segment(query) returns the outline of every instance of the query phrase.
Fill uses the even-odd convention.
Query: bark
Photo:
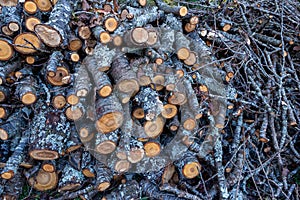
[[[66,117],[62,113],[60,114],[51,112],[51,110],[44,105],[39,102],[38,105],[40,105],[39,113],[35,113],[34,119],[32,125],[30,129],[31,133],[30,142],[29,152],[31,157],[38,160],[51,160],[59,158],[59,156],[65,149],[65,145],[69,137],[70,123],[66,121]]]
[[[76,190],[80,188],[83,183],[84,179],[84,176],[81,171],[79,171],[71,166],[67,164],[64,168],[62,172],[62,177],[59,181],[58,186],[58,192],[68,191],[72,190]]]
[[[10,179],[14,177],[17,173],[19,168],[20,163],[24,160],[24,155],[27,151],[27,147],[29,138],[29,131],[25,131],[22,136],[17,147],[15,149],[13,153],[9,158],[7,161],[5,166],[1,173],[1,177],[4,179]]]
[[[97,160],[95,164],[96,176],[96,183],[95,188],[99,191],[101,192],[106,190],[110,187],[111,183],[110,183],[112,178],[112,174],[111,170],[107,168],[104,164],[98,161]]]
[[[50,47],[57,47],[63,43],[63,41],[67,39],[67,34],[64,28],[68,25],[70,18],[71,13],[71,9],[69,1],[65,0],[62,0],[55,4],[54,8],[51,12],[48,22],[44,24],[40,24],[35,26],[34,28],[35,32],[42,41],[45,44]]]

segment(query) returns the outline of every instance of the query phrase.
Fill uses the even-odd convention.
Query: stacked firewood
[[[296,184],[292,179],[299,171],[299,133],[299,70],[300,34],[298,24],[300,15],[288,17],[286,13],[300,13],[299,8],[292,0],[285,3],[221,2],[185,3],[170,5],[160,0],[149,1],[137,0],[120,3],[116,0],[103,0],[99,1],[43,0],[10,1],[0,0],[1,10],[0,63],[0,196],[4,199],[30,198],[36,194],[41,199],[136,199],[147,197],[154,199],[213,199],[218,197],[228,199],[269,196],[276,198],[293,198],[297,196]],[[34,189],[24,195],[24,188],[29,187]]]

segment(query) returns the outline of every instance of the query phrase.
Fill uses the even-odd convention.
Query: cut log
[[[73,106],[70,106],[65,110],[65,114],[68,119],[72,121],[77,121],[81,119],[82,119],[85,114],[86,110],[85,109],[84,104],[80,103],[77,104]]]
[[[188,152],[182,158],[182,159],[176,162],[175,161],[175,166],[177,167],[180,172],[180,175],[184,177],[182,178],[190,179],[194,178],[199,175],[201,168],[201,166],[198,161],[196,157],[192,154]]]
[[[90,26],[82,26],[78,28],[78,35],[81,39],[85,40],[89,39],[92,33],[89,27]]]
[[[65,116],[61,113],[54,113],[49,111],[49,107],[47,110],[45,107],[41,106],[39,110],[39,113],[35,113],[35,114],[31,128],[31,132],[29,152],[31,157],[38,160],[50,160],[57,159],[65,150],[65,144],[69,137],[70,125]],[[42,105],[39,101],[36,105]]]
[[[123,121],[123,112],[122,107],[114,93],[111,93],[113,94],[105,98],[99,98],[96,102],[96,112],[98,119],[96,122],[96,126],[97,130],[101,133],[108,133],[114,131],[120,127],[122,125]]]
[[[191,82],[187,80],[184,80],[184,83],[186,90],[188,98],[189,96],[188,101],[188,105],[190,108],[195,117],[195,119],[199,119],[201,118],[203,114],[202,114],[200,106],[197,98],[196,93],[192,87]]]
[[[131,163],[136,163],[140,162],[143,158],[144,156],[144,152],[143,143],[137,140],[133,139],[131,139],[129,143],[129,148],[130,148],[128,153],[127,160]]]
[[[86,97],[89,93],[91,91],[92,87],[89,75],[87,70],[85,66],[83,65],[82,64],[79,68],[78,72],[77,72],[75,80],[75,84],[74,89],[75,87],[76,96],[81,97]]]
[[[132,116],[137,119],[143,119],[145,117],[145,113],[143,109],[144,108],[138,108],[140,107],[136,108],[135,108],[132,113]]]
[[[77,50],[81,49],[82,45],[82,41],[78,38],[72,33],[69,33],[68,36],[68,49],[72,51],[79,51]]]
[[[110,42],[111,41],[111,37],[109,33],[104,30],[101,26],[98,26],[94,27],[92,31],[95,38],[103,44],[106,44]]]
[[[42,169],[46,172],[52,173],[56,171],[56,165],[55,160],[46,160],[48,161],[43,161],[42,166],[41,164]]]
[[[35,87],[37,84],[35,80],[32,76],[29,76],[24,78],[19,82],[22,84],[18,84],[16,88],[15,94],[22,103],[26,105],[30,105],[34,103],[37,99],[37,93]]]
[[[58,192],[68,191],[73,190],[80,188],[84,181],[84,176],[81,171],[79,171],[74,168],[68,164],[66,164],[62,172],[62,176],[58,184]]]
[[[35,2],[31,1],[26,1],[23,5],[23,9],[26,13],[30,14],[34,14],[38,11],[38,7]]]
[[[17,6],[18,2],[18,0],[0,0],[0,5],[3,6]]]
[[[190,107],[188,106],[190,105],[185,104],[180,107],[181,111],[181,121],[184,129],[189,130],[187,131],[191,131],[193,130],[197,127],[197,123]]]
[[[114,131],[109,133],[104,134],[102,133],[98,133],[96,134],[95,147],[97,152],[101,154],[109,154],[113,152],[116,148],[117,146],[119,130],[118,129]]]
[[[154,140],[152,139],[150,140],[144,144],[145,153],[147,157],[154,157],[160,154],[161,150],[161,146],[158,140]]]
[[[144,125],[144,128],[145,132],[149,137],[154,138],[158,137],[162,132],[164,127],[165,122],[163,118],[160,116],[158,116],[155,120],[151,121],[147,121]]]
[[[168,127],[171,131],[177,131],[180,125],[180,123],[178,119],[178,117],[176,114],[175,117],[172,119],[173,120],[169,122]]]
[[[25,155],[26,150],[25,150],[28,144],[29,131],[25,131],[22,136],[17,147],[15,149],[12,155],[8,160],[4,168],[1,173],[1,178],[5,179],[9,179],[13,178],[16,174],[20,165],[24,158],[24,153]]]
[[[52,189],[56,187],[58,182],[58,177],[56,172],[46,172],[42,169],[40,169],[36,176],[37,177],[31,177],[28,181],[29,184],[35,189],[39,191],[47,191]]]
[[[60,65],[62,66],[58,66],[56,69],[55,75],[53,76],[46,75],[46,78],[48,82],[52,85],[56,86],[60,86],[68,84],[70,80],[70,74],[68,68],[64,65]]]
[[[188,58],[185,59],[184,62],[186,65],[191,66],[192,66],[197,63],[197,53],[193,52],[190,51],[189,54]]]
[[[41,47],[41,43],[37,36],[35,34],[31,33],[22,33],[18,35],[14,38],[14,44],[15,50],[23,54],[31,54],[36,52]]]
[[[173,118],[176,114],[177,116],[177,112],[178,110],[176,106],[171,104],[165,104],[163,107],[162,113],[161,113],[164,118],[167,119]]]
[[[112,92],[112,86],[109,78],[105,72],[100,71],[96,68],[90,64],[85,62],[86,60],[83,63],[83,65],[87,67],[87,69],[91,74],[92,75],[95,86],[95,87],[97,90],[98,95],[101,97],[105,97],[109,96]]]
[[[0,139],[4,140],[8,140],[8,139],[13,137],[16,135],[18,135],[24,130],[26,122],[24,116],[25,118],[24,112],[23,114],[22,110],[15,110],[11,116],[2,124],[0,126]]]
[[[54,94],[52,100],[52,106],[57,109],[61,109],[65,107],[66,103],[67,103],[65,98],[63,94],[57,93],[59,94]]]
[[[9,29],[7,25],[3,25],[2,27],[1,25],[1,29],[2,33],[6,35],[7,36],[13,36],[14,34],[14,32]]]
[[[34,0],[40,11],[41,10],[43,12],[47,12],[51,11],[52,7],[51,1],[49,0]]]
[[[5,119],[9,116],[11,112],[8,108],[1,106],[0,107],[0,119]]]
[[[96,161],[95,165],[96,175],[96,189],[101,192],[106,190],[110,187],[111,183],[110,184],[112,177],[112,173],[104,164],[99,161]]]
[[[40,24],[41,23],[40,19],[39,19],[35,17],[31,16],[27,18],[25,22],[25,26],[27,29],[28,30],[32,32],[34,31],[34,27],[36,24]],[[29,2],[31,1],[26,1]]]
[[[14,54],[14,51],[12,47],[11,43],[4,39],[0,39],[0,61],[5,61],[9,60]]]
[[[126,46],[133,48],[131,47],[136,47],[145,46],[145,45],[149,38],[149,36],[148,32],[145,28],[141,27],[137,27],[127,32],[124,37],[124,42],[128,45]]]
[[[69,88],[67,92],[66,99],[68,104],[69,103],[71,105],[75,105],[79,103],[80,99],[79,98],[75,93],[74,88]]]
[[[104,26],[107,31],[109,32],[113,32],[117,29],[118,25],[118,21],[116,17],[113,15],[109,15],[105,16],[104,22]]]
[[[10,31],[14,32],[18,32],[20,30],[21,26],[21,19],[20,10],[21,10],[19,5],[15,6],[6,6],[2,8],[2,12],[1,12],[5,23]]]
[[[10,96],[10,92],[9,88],[8,88],[4,86],[0,86],[0,102],[4,102],[8,100]]]
[[[190,54],[189,46],[190,42],[183,33],[179,32],[177,32],[175,36],[176,40],[175,47],[175,51],[177,55],[178,59],[183,60],[185,60],[189,58]]]
[[[34,29],[36,34],[40,38],[43,43],[50,47],[58,47],[67,37],[66,28],[64,27],[67,27],[69,22],[71,13],[71,9],[69,1],[65,0],[60,0],[55,6],[50,15],[49,20],[46,24],[39,24],[35,25]],[[37,4],[40,9],[39,2],[42,1],[49,1],[47,0],[39,0]],[[50,2],[50,8],[52,6]]]
[[[100,43],[98,43],[95,48],[94,50],[94,54],[91,56],[87,56],[84,60],[83,62],[86,64],[87,70],[89,67],[94,68],[95,68],[96,65],[96,69],[103,72],[109,70],[112,62],[115,57],[116,53],[116,49],[115,48],[111,49],[110,50],[107,46]]]
[[[82,173],[85,174],[83,175],[89,178],[93,178],[97,175],[96,174],[94,167],[94,160],[93,160],[91,155],[88,151],[84,151],[82,155],[81,164]]]
[[[165,12],[166,13],[173,13],[174,15],[178,15],[182,17],[186,16],[188,12],[188,9],[184,6],[171,6],[166,3],[165,3],[161,0],[155,0],[155,2],[159,9]]]
[[[136,73],[132,70],[128,60],[126,56],[120,56],[116,58],[115,58],[113,62],[112,61],[111,69],[110,73],[116,83],[116,88],[119,93],[124,94],[119,97],[121,101],[123,104],[128,102],[133,95],[139,90],[139,85],[136,79]]]
[[[86,120],[82,123],[77,123],[81,125],[78,126],[78,133],[80,138],[82,142],[83,143],[85,144],[91,141],[94,137],[97,132],[95,128],[95,126],[93,122]]]

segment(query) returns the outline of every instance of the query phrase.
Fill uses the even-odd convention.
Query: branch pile
[[[41,199],[138,199],[144,197],[152,199],[256,199],[261,198],[294,199],[298,198],[300,147],[299,129],[300,53],[300,5],[296,0],[273,1],[203,1],[196,3],[186,2],[170,5],[160,0],[151,1],[141,0],[128,1],[124,5],[115,0],[91,1],[49,0],[1,1],[0,66],[0,197],[4,199],[29,199],[37,196]],[[24,195],[24,188],[33,188]]]

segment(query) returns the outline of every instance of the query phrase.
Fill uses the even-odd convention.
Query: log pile
[[[210,1],[167,3],[161,0],[137,0],[122,2],[115,0],[103,0],[99,1],[43,0],[10,1],[0,0],[0,154],[0,199],[135,199],[143,198],[156,199],[254,199],[260,198],[295,199],[299,196],[300,162],[299,116],[300,66],[300,8],[297,0],[271,1]]]

